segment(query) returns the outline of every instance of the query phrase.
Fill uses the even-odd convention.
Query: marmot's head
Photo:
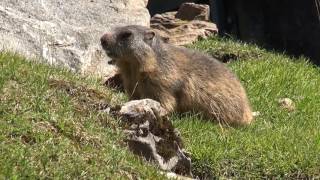
[[[141,60],[145,57],[153,53],[153,49],[159,47],[158,45],[162,42],[161,38],[151,29],[143,26],[132,25],[128,26],[118,27],[111,32],[104,34],[101,38],[101,44],[103,48],[106,52],[109,57],[116,61],[121,60],[126,61]]]

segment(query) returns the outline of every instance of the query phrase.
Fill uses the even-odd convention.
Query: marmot
[[[234,125],[249,125],[253,118],[252,113],[246,93],[237,77],[222,63],[212,57],[197,51],[183,47],[178,47],[165,42],[156,32],[147,27],[134,25],[115,28],[111,33],[104,34],[101,38],[101,45],[109,57],[112,58],[119,70],[124,84],[125,91],[129,96],[130,100],[137,99],[149,98],[160,102],[163,107],[170,112],[189,112],[187,111],[201,112],[205,117],[216,121],[220,123]]]

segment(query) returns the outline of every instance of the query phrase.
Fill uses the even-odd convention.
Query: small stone
[[[279,106],[283,109],[290,111],[294,111],[295,109],[295,105],[293,101],[289,98],[280,98],[278,101]]]
[[[258,111],[256,111],[252,113],[253,117],[257,117],[261,115],[262,114]]]

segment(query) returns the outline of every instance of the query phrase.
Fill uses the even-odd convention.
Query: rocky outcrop
[[[129,145],[129,149],[134,153],[145,158],[147,160],[156,162],[162,170],[175,172],[176,174],[191,176],[191,160],[183,149],[183,143],[178,131],[173,126],[171,122],[168,118],[166,110],[161,107],[160,103],[150,99],[144,99],[142,100],[138,100],[130,101],[122,106],[119,112],[122,122],[122,126],[124,127],[127,137],[126,141]]]
[[[102,51],[99,42],[100,36],[106,31],[117,25],[133,24],[144,25],[149,25],[150,17],[146,8],[147,0],[119,0],[115,1],[93,0],[84,1],[70,0],[66,1],[56,0],[42,0],[38,1],[28,0],[0,0],[0,49],[15,51],[29,58],[37,58],[42,59],[52,65],[61,65],[78,72],[101,74],[106,74],[114,69],[107,63],[108,59]]]
[[[210,12],[208,5],[202,5],[191,3],[182,4],[178,12],[169,12],[162,14],[158,14],[154,15],[151,19],[151,27],[154,29],[170,43],[177,45],[183,45],[190,44],[200,39],[204,39],[210,36],[217,34],[218,32],[217,26],[213,23],[208,21]]]

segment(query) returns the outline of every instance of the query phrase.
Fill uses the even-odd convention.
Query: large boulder
[[[108,59],[102,51],[100,47],[100,37],[104,32],[109,30],[115,26],[128,24],[149,25],[150,17],[147,9],[145,8],[147,4],[147,0],[119,0],[115,1],[97,0],[77,1],[79,0],[43,0],[39,1],[29,0],[0,0],[0,50],[10,50],[21,54],[29,58],[41,59],[53,65],[62,65],[74,71],[88,73],[94,73],[104,75],[109,72],[115,70],[107,63]]]

